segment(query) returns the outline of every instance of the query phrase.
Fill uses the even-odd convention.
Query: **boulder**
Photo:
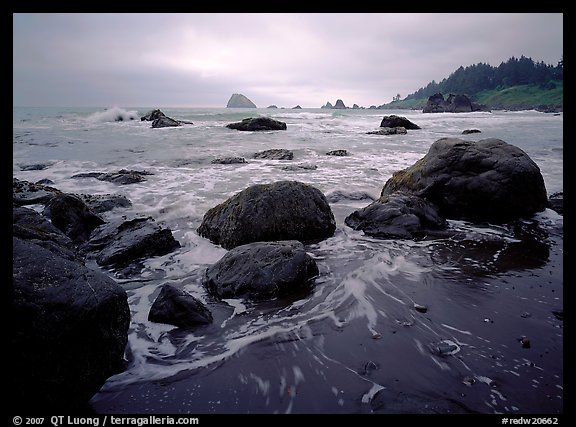
[[[255,118],[249,118],[243,119],[241,122],[231,123],[225,126],[228,128],[243,131],[257,131],[280,130],[286,130],[287,128],[286,123],[267,117],[257,117]]]
[[[213,319],[210,311],[205,307],[203,303],[185,291],[168,284],[162,286],[160,293],[152,305],[147,319],[152,322],[169,324],[183,328],[188,328],[200,325],[211,323]]]
[[[406,169],[397,172],[385,183],[381,195],[390,195],[397,191],[413,193],[431,202],[437,206],[441,215],[447,218],[502,223],[521,217],[526,217],[545,209],[547,202],[546,192],[543,178],[537,165],[524,151],[517,147],[495,138],[484,139],[476,142],[455,138],[442,138],[433,143],[425,156]]]
[[[401,126],[396,126],[398,127],[384,127],[376,131],[370,131],[365,134],[385,135],[402,134],[407,134],[407,132],[406,128]]]
[[[207,268],[204,278],[204,284],[210,293],[220,298],[244,297],[256,300],[273,298],[284,295],[310,285],[312,281],[319,273],[318,268],[313,258],[307,254],[301,242],[290,240],[291,241],[256,242],[239,246],[231,250],[215,264]]]
[[[127,208],[132,206],[132,202],[126,197],[122,195],[113,195],[109,194],[101,195],[79,194],[73,194],[79,198],[87,205],[89,209],[96,213],[101,213],[110,211],[116,208]]]
[[[143,116],[139,119],[142,121],[154,121],[159,118],[161,117],[165,117],[165,114],[159,109],[155,109],[148,112]]]
[[[20,205],[43,204],[47,203],[52,198],[56,195],[64,194],[60,190],[41,184],[35,184],[28,181],[13,178],[13,203]]]
[[[181,122],[175,119],[165,116],[161,116],[153,120],[151,127],[155,128],[176,127],[181,126]]]
[[[144,257],[159,256],[169,253],[180,247],[179,242],[174,238],[170,229],[161,227],[150,217],[136,218],[125,221],[114,221],[101,226],[94,230],[89,241],[80,248],[83,252],[90,253],[95,257],[98,264],[103,266],[110,265],[124,265]]]
[[[112,182],[112,183],[120,185],[126,185],[146,181],[145,175],[154,175],[151,172],[143,171],[121,169],[117,172],[111,172],[107,173],[101,172],[92,172],[76,174],[70,178],[95,178],[102,181]]]
[[[75,243],[82,243],[88,240],[91,233],[95,228],[101,225],[105,222],[99,215],[94,212],[77,196],[70,194],[59,194],[50,199],[43,210],[43,215],[49,218],[54,226],[59,229]]]
[[[435,233],[439,230],[445,230],[448,226],[447,222],[438,212],[436,207],[431,203],[413,194],[397,192],[390,195],[383,196],[366,207],[356,211],[349,215],[345,220],[346,225],[356,230],[361,230],[367,235],[374,237],[390,239],[419,239]]]
[[[258,152],[253,155],[253,158],[257,159],[278,160],[293,160],[293,152],[289,150],[285,149],[268,149],[270,150],[265,150],[261,152]]]
[[[259,241],[296,240],[304,242],[324,239],[333,236],[336,226],[334,216],[324,194],[313,186],[296,181],[280,181],[269,184],[256,184],[247,188],[207,211],[198,230],[200,235],[227,249],[248,243]]]
[[[9,299],[11,306],[10,331],[7,345],[10,369],[13,373],[7,385],[10,403],[22,408],[32,404],[38,410],[80,410],[102,386],[107,378],[120,372],[124,366],[123,359],[130,319],[130,312],[125,291],[113,280],[102,273],[90,269],[78,262],[61,257],[56,253],[29,241],[13,237],[13,276]]]
[[[481,133],[481,131],[477,129],[467,129],[461,132],[465,135],[468,134]]]
[[[245,159],[241,157],[227,157],[223,158],[217,158],[211,161],[211,164],[242,164],[247,163]]]
[[[228,102],[226,107],[229,108],[257,108],[256,105],[245,96],[244,95],[235,93],[231,97]]]
[[[347,150],[343,149],[338,149],[336,150],[332,150],[326,153],[326,155],[337,156],[348,156],[348,154]]]
[[[563,215],[563,192],[561,191],[562,192],[557,192],[550,195],[548,199],[547,207],[553,210],[559,214]]]
[[[390,115],[388,116],[384,116],[381,122],[380,127],[394,128],[398,127],[402,127],[408,130],[413,130],[420,129],[420,127],[404,117],[395,115]]]

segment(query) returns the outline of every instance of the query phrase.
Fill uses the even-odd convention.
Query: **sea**
[[[169,228],[182,247],[166,255],[148,258],[133,275],[98,267],[126,289],[131,313],[125,369],[109,378],[88,405],[97,414],[334,414],[407,413],[562,414],[564,405],[563,314],[563,216],[550,209],[508,224],[475,224],[460,220],[448,220],[458,237],[426,240],[387,240],[370,237],[345,225],[344,218],[378,198],[382,187],[394,172],[406,168],[424,156],[433,142],[446,136],[474,140],[497,137],[524,150],[539,166],[549,195],[563,191],[563,114],[547,114],[532,110],[426,114],[413,110],[343,109],[296,109],[160,108],[168,117],[193,122],[179,127],[154,129],[139,117],[158,106],[140,107],[111,106],[90,108],[13,108],[13,177],[32,182],[50,178],[51,186],[70,193],[125,195],[133,205],[102,214],[106,218],[136,215],[152,216],[161,226]],[[268,301],[211,298],[202,284],[203,272],[228,252],[196,233],[206,211],[251,185],[292,179],[312,185],[325,193],[336,220],[335,236],[305,246],[320,270],[311,289]],[[187,330],[147,320],[150,308],[163,284],[171,284],[202,300],[215,318],[211,324]],[[151,172],[143,182],[125,185],[71,176],[88,172],[115,172],[124,169]],[[226,128],[227,124],[258,116],[266,116],[287,123],[286,131],[243,132]],[[385,115],[402,115],[422,128],[402,135],[372,135]],[[254,153],[275,148],[292,150],[293,160],[253,159]],[[244,157],[246,164],[213,164],[214,158]],[[347,150],[347,156],[326,155],[331,150]],[[478,129],[480,133],[462,135],[465,129]]]

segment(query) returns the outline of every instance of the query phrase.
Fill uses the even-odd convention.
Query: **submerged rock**
[[[241,157],[227,157],[225,158],[218,158],[211,161],[212,164],[226,164],[224,165],[233,164],[242,164],[247,163],[245,159]]]
[[[547,206],[549,208],[561,215],[563,215],[563,192],[558,192],[551,194],[548,199]]]
[[[130,317],[126,293],[116,282],[102,273],[90,269],[76,261],[61,257],[55,252],[29,241],[13,237],[13,277],[11,291],[11,331],[8,345],[9,365],[14,372],[8,385],[10,400],[19,406],[32,404],[37,409],[74,410],[83,406],[102,386],[106,379],[122,370]]]
[[[221,298],[231,298],[241,296],[255,300],[273,298],[310,285],[313,278],[318,275],[318,269],[314,259],[307,254],[302,243],[295,241],[277,241],[273,242],[256,242],[236,247],[230,251],[215,264],[207,269],[204,278],[204,284],[211,293]]]
[[[13,203],[20,205],[43,204],[47,203],[52,198],[56,195],[64,194],[60,190],[41,184],[35,184],[28,181],[13,178]]]
[[[343,149],[338,149],[336,150],[332,150],[326,153],[326,155],[337,156],[348,156],[348,154],[347,150]]]
[[[537,165],[524,151],[517,147],[495,138],[484,139],[477,142],[454,138],[442,138],[433,143],[425,156],[408,168],[394,173],[384,186],[381,195],[390,195],[397,191],[416,194],[439,207],[439,213],[446,218],[501,223],[521,217],[525,217],[544,210],[547,204],[547,198],[543,178]]]
[[[253,158],[257,159],[280,160],[293,160],[293,153],[291,150],[283,149],[271,149],[265,150],[260,152],[254,153]]]
[[[415,195],[399,192],[383,196],[366,207],[356,211],[345,218],[345,224],[356,230],[361,230],[367,235],[380,238],[397,239],[422,238],[429,234],[433,235],[439,230],[445,230],[448,225],[445,219],[439,215],[435,206],[429,202]]]
[[[116,208],[127,208],[132,206],[132,202],[126,197],[122,195],[114,195],[108,194],[104,195],[74,194],[79,198],[95,213],[101,213],[110,211]]]
[[[198,234],[227,249],[252,242],[261,241],[292,240],[307,241],[324,239],[333,236],[336,226],[334,217],[324,194],[313,186],[296,181],[279,181],[274,183],[252,185],[207,211],[198,230]]]
[[[175,127],[181,126],[181,122],[175,119],[165,116],[161,116],[153,120],[151,127],[154,128]]]
[[[405,127],[401,126],[397,126],[395,127],[383,127],[383,128],[376,131],[371,131],[365,133],[367,134],[384,135],[403,134],[407,134],[407,131]]]
[[[183,328],[188,328],[200,325],[212,323],[213,318],[209,310],[205,307],[203,303],[185,291],[166,284],[163,285],[160,293],[152,305],[147,319],[152,322],[169,324]]]
[[[143,171],[121,169],[120,171],[107,173],[101,172],[92,172],[76,174],[70,178],[95,178],[101,181],[105,181],[120,185],[125,185],[142,182],[146,181],[145,175],[154,175],[151,172]]]
[[[241,131],[257,131],[280,130],[286,130],[287,126],[285,122],[283,122],[267,117],[257,117],[255,118],[244,118],[241,122],[231,123],[225,126],[228,128],[235,129]]]

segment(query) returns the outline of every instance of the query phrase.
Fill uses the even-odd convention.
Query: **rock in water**
[[[495,138],[484,139],[477,142],[464,140],[457,138],[442,138],[432,144],[427,154],[407,169],[396,172],[384,185],[381,195],[390,195],[398,190],[413,193],[435,204],[445,218],[502,223],[522,217],[530,216],[545,209],[547,205],[547,196],[543,178],[537,165],[524,151],[517,147]]]
[[[420,129],[420,127],[404,117],[395,115],[390,115],[388,116],[384,116],[381,122],[380,127],[394,128],[400,127],[404,128],[408,130],[413,130]],[[397,131],[394,133],[401,133],[401,131]]]
[[[228,128],[243,131],[256,131],[279,130],[286,130],[287,126],[285,122],[283,122],[267,117],[258,117],[254,118],[249,118],[243,119],[241,122],[231,123],[225,126]]]
[[[211,323],[213,319],[209,310],[205,307],[203,303],[188,293],[171,285],[165,284],[162,288],[160,293],[154,302],[149,313],[148,320],[153,322],[169,324],[184,328],[194,327],[194,326]]]
[[[8,387],[10,398],[17,406],[30,405],[39,410],[74,410],[84,405],[102,386],[107,378],[123,370],[123,359],[130,319],[130,314],[126,293],[114,280],[99,272],[89,269],[78,262],[60,257],[57,252],[41,247],[30,241],[13,238],[13,281],[10,289],[12,310],[8,348],[10,368],[14,373]]]
[[[227,108],[257,108],[256,105],[245,96],[244,95],[236,93],[232,95],[227,104]]]
[[[336,226],[334,216],[324,194],[313,186],[296,181],[279,181],[271,184],[259,184],[248,187],[222,203],[207,211],[198,230],[200,235],[227,249],[248,243],[259,241],[298,240],[303,242],[323,239],[333,236]]]
[[[445,219],[439,215],[435,206],[429,202],[415,195],[397,192],[387,196],[383,196],[366,207],[356,211],[345,218],[345,224],[356,230],[362,230],[367,235],[375,237],[392,239],[401,238],[421,238],[429,234],[433,234],[439,230],[445,230],[448,225]]]
[[[274,242],[256,242],[239,246],[231,250],[215,264],[207,269],[204,279],[204,284],[211,293],[221,298],[231,298],[241,296],[257,300],[277,297],[309,285],[312,279],[318,275],[318,269],[314,259],[307,254],[302,243],[295,241],[278,241]]]

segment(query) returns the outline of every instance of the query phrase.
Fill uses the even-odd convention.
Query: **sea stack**
[[[229,100],[227,104],[227,108],[257,108],[256,105],[245,96],[241,94],[233,94]]]

